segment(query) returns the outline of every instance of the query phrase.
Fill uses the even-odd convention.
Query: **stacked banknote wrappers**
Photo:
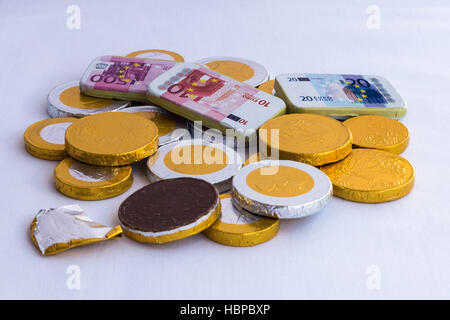
[[[145,165],[149,184],[130,194],[118,207],[117,213],[120,224],[112,227],[92,221],[77,204],[39,210],[32,221],[30,231],[32,241],[43,255],[52,255],[74,247],[120,237],[124,234],[134,241],[160,244],[182,239],[200,233],[221,244],[239,247],[257,245],[276,237],[280,227],[279,219],[296,219],[301,223],[302,218],[321,211],[334,196],[355,202],[374,203],[396,200],[408,194],[414,186],[414,167],[400,155],[409,144],[409,131],[398,119],[406,114],[406,103],[386,79],[375,75],[293,73],[281,74],[270,80],[267,70],[259,63],[236,57],[213,57],[188,64],[180,54],[165,50],[154,49],[133,52],[125,56],[100,56],[91,62],[80,79],[57,86],[49,93],[47,112],[50,118],[31,124],[24,133],[25,147],[29,154],[41,159],[58,161],[54,171],[55,188],[63,195],[74,199],[98,201],[98,211],[102,210],[101,200],[114,197],[128,191],[133,183],[133,167]]]

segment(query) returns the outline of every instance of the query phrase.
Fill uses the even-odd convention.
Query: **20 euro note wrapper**
[[[30,230],[32,241],[44,256],[56,254],[75,247],[92,243],[108,240],[113,238],[120,237],[123,231],[121,226],[108,227],[93,221],[88,217],[78,205],[68,205],[56,208],[42,209],[39,211],[31,224]]]
[[[150,83],[147,93],[148,99],[174,113],[193,121],[201,121],[205,127],[218,129],[225,133],[227,129],[234,129],[237,135],[248,137],[252,136],[263,123],[275,117],[285,113],[285,104],[281,99],[243,83],[199,65],[190,63],[180,63],[158,77]]]
[[[146,89],[150,82],[160,75],[173,67],[177,63],[173,61],[168,61],[112,56],[102,56],[94,59],[90,64],[84,73],[80,81],[80,89],[83,94],[95,97],[103,98],[138,101],[146,102]]]
[[[365,115],[378,115],[395,118],[399,118],[405,115],[407,110],[405,102],[392,85],[383,77],[372,75],[338,74],[320,74],[298,73],[296,74],[282,74],[277,76],[275,80],[275,88],[277,95],[286,102],[288,113],[314,113],[333,117],[339,119],[345,119],[352,116]]]

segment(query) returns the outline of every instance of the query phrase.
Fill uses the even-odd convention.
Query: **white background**
[[[311,5],[295,1],[69,1],[4,1],[0,2],[0,52],[1,122],[0,293],[0,298],[146,298],[155,299],[178,298],[276,298],[450,298],[450,271],[449,160],[450,7],[446,1],[386,1],[325,1]],[[410,147],[402,154],[416,167],[416,185],[411,194],[395,202],[380,204],[361,204],[334,198],[327,208],[317,215],[301,220],[283,221],[279,235],[268,243],[249,248],[228,247],[215,243],[200,235],[165,245],[144,245],[125,238],[74,249],[52,257],[43,257],[31,243],[28,228],[38,209],[77,203],[96,221],[109,225],[118,224],[117,209],[121,202],[135,190],[148,183],[143,167],[135,166],[135,183],[129,191],[113,199],[91,202],[73,200],[57,193],[53,185],[53,172],[56,162],[41,160],[27,154],[23,146],[23,133],[27,126],[46,117],[46,96],[53,87],[67,81],[78,79],[93,57],[107,54],[124,55],[134,50],[159,48],[180,52],[188,62],[211,56],[236,56],[255,60],[266,66],[272,76],[288,72],[378,74],[389,79],[408,103],[409,111],[404,120],[411,133]],[[67,7],[75,3],[81,10],[81,30],[71,30],[66,27]],[[81,271],[81,289],[67,289],[67,267],[78,265]],[[372,4],[378,5],[381,19],[380,29],[369,29],[366,25],[369,16],[365,10]],[[376,289],[366,283],[378,278],[380,286]]]

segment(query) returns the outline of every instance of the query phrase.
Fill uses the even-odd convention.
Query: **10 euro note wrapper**
[[[248,85],[213,71],[197,64],[181,63],[169,70],[150,83],[147,93],[148,99],[179,115],[194,121],[202,121],[204,126],[218,129],[225,133],[227,129],[234,129],[238,135],[249,136],[255,133],[260,126],[267,121],[277,116],[285,113],[285,103],[280,99]]]

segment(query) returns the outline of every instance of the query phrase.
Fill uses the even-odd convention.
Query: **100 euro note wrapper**
[[[102,98],[110,98],[124,100],[139,101],[146,102],[146,91],[148,86],[151,81],[177,64],[177,62],[136,58],[132,58],[112,56],[101,56],[92,61],[84,73],[80,81],[80,88],[82,93],[86,95]]]

